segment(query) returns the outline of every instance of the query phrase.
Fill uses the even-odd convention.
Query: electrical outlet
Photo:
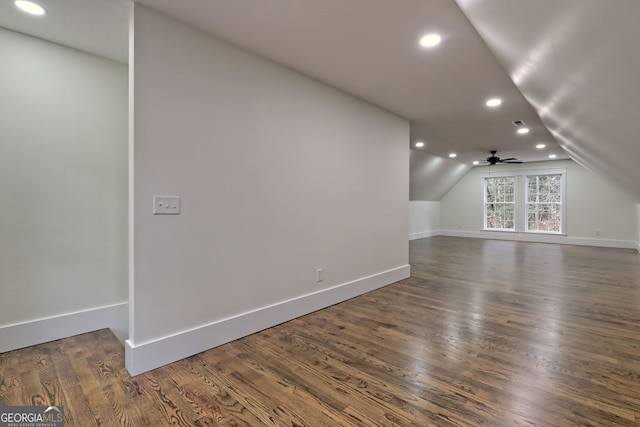
[[[181,201],[179,196],[153,196],[153,215],[176,215],[180,214],[180,207]]]
[[[316,270],[316,282],[322,282],[324,279],[324,273],[322,268],[320,268]]]

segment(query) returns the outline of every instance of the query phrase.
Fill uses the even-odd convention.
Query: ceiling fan
[[[486,163],[487,162],[491,165],[495,165],[501,163],[506,163],[519,164],[523,163],[523,162],[516,159],[517,158],[512,158],[500,159],[500,158],[496,156],[497,151],[490,151],[491,155],[491,156],[486,159]]]

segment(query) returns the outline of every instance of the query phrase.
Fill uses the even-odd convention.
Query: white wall
[[[439,234],[440,220],[440,202],[436,201],[409,201],[409,240],[413,240],[433,236]]]
[[[636,248],[639,253],[640,251],[640,204],[636,204],[636,218],[637,234],[636,238],[637,246]]]
[[[440,218],[440,212],[439,201],[442,197],[452,187],[468,172],[470,166],[434,155],[419,149],[410,149],[410,192],[409,215],[409,240],[429,237],[439,234]]]
[[[434,155],[420,149],[410,149],[410,200],[415,201],[439,201],[472,167],[461,163]]]
[[[127,368],[134,375],[409,276],[407,236],[408,222],[409,126],[408,122],[283,67],[236,48],[213,37],[136,4],[134,24],[133,92],[134,114],[134,242],[135,274],[130,288],[132,316],[126,350]],[[152,195],[181,195],[183,212],[178,216],[152,216]],[[316,283],[317,268],[324,268],[324,281]]]
[[[127,263],[127,66],[122,64],[0,28],[0,195],[4,208],[0,210],[0,269],[2,273],[0,307],[0,352],[110,326],[122,338],[126,338]]]
[[[490,167],[475,167],[440,200],[440,226],[442,234],[473,237],[501,238],[505,239],[620,247],[636,247],[638,228],[635,211],[635,203],[630,197],[592,172],[569,160],[558,161],[494,166],[490,170],[504,172],[511,170],[526,170],[550,168],[567,168],[566,189],[566,236],[558,236],[520,233],[488,232],[481,231],[483,226],[483,212],[482,173],[488,172]],[[597,230],[601,231],[599,235],[595,235]]]

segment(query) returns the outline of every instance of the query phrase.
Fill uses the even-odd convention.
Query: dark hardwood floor
[[[370,293],[133,378],[124,369],[124,348],[107,329],[0,355],[0,405],[65,405],[66,426],[418,426],[640,426],[640,255],[632,250],[611,249],[443,237],[434,237],[410,242],[411,278]]]

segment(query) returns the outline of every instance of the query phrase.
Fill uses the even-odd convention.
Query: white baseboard
[[[0,353],[39,344],[105,328],[110,328],[121,341],[125,340],[128,335],[128,302],[116,304],[40,319],[13,324],[0,327]]]
[[[640,248],[636,241],[610,239],[601,239],[591,238],[571,237],[564,235],[558,235],[529,233],[507,232],[475,231],[449,230],[441,230],[440,235],[456,237],[482,238],[487,239],[504,240],[530,242],[562,244],[618,248],[631,249]]]
[[[636,246],[636,242],[627,240],[609,239],[578,238],[574,238],[568,237],[566,242],[569,244],[590,246],[609,247],[614,248],[635,249]]]
[[[360,295],[406,278],[410,276],[410,265],[405,265],[393,269],[299,297],[225,319],[216,322],[144,343],[134,343],[127,339],[125,345],[125,366],[131,375],[137,375],[251,334]]]
[[[409,233],[409,240],[413,240],[430,237],[440,235],[440,231],[438,230],[432,230],[428,231],[424,231],[420,232]]]

